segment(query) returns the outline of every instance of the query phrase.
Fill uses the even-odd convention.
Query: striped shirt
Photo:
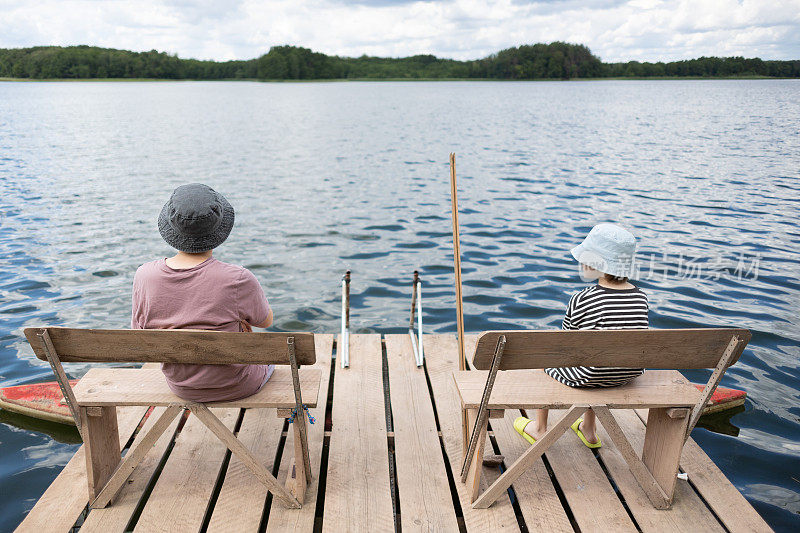
[[[646,295],[639,289],[635,287],[628,289],[612,289],[598,285],[588,287],[572,296],[562,323],[562,329],[569,330],[602,329],[647,329],[649,324],[648,319],[648,303]],[[545,369],[546,373],[563,384],[573,387],[610,387],[624,384],[643,373],[644,369],[616,367],[563,367]]]

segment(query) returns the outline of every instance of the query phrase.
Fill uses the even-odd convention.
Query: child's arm
[[[273,312],[271,308],[270,307],[267,319],[262,323],[260,324],[253,324],[253,326],[260,328],[267,328],[271,326],[273,322]]]
[[[141,313],[141,300],[140,281],[138,277],[139,269],[136,270],[132,286],[132,299],[131,322],[131,329],[144,329],[142,324],[139,321]]]
[[[573,323],[573,315],[577,299],[578,293],[574,293],[571,297],[566,310],[564,318],[562,322],[562,329],[567,330],[576,330],[580,328]]]
[[[250,326],[265,328],[269,327],[273,322],[273,312],[269,305],[268,301],[260,284],[253,274],[248,269],[243,269],[236,291],[239,318],[244,331],[251,330]],[[248,327],[244,327],[245,323]]]

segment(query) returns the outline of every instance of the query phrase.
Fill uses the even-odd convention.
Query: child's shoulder
[[[133,278],[133,289],[135,293],[152,284],[158,278],[160,270],[158,265],[159,259],[147,262],[139,266],[136,271]]]
[[[240,285],[245,286],[258,283],[256,276],[247,268],[244,266],[232,263],[227,263],[222,261],[216,260],[214,265],[215,273],[218,277],[231,281]]]
[[[137,269],[135,273],[135,278],[140,278],[142,277],[158,271],[159,267],[159,263],[165,260],[162,258],[143,263]]]
[[[219,270],[228,271],[235,274],[239,275],[243,272],[248,270],[243,266],[232,263],[223,262],[218,259],[214,259],[214,267]]]
[[[570,298],[570,302],[576,304],[586,299],[586,297],[599,292],[598,285],[588,285],[583,289],[579,291],[572,294]]]
[[[572,294],[570,301],[571,307],[579,306],[600,299],[605,296],[611,295],[615,297],[626,297],[643,298],[647,301],[647,296],[640,288],[633,286],[628,289],[608,289],[598,284],[594,284],[588,286],[581,290]]]

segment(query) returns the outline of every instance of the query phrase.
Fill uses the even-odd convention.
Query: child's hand
[[[252,332],[252,328],[250,324],[245,321],[241,320],[238,322],[240,323],[240,327],[242,332]]]

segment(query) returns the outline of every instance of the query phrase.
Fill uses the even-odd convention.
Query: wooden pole
[[[449,159],[450,165],[451,203],[455,281],[457,320],[457,336],[459,351],[459,370],[466,371],[466,360],[464,346],[464,328],[461,271],[459,230],[456,174],[455,159],[455,153],[450,153]],[[468,450],[469,435],[467,411],[462,409],[462,452],[466,458]],[[481,455],[484,450],[480,450]]]
[[[459,351],[459,370],[466,370],[466,360],[464,346],[464,327],[461,272],[460,249],[457,194],[457,188],[455,158],[455,153],[450,153],[450,169],[451,203],[454,256],[455,284],[457,316],[457,328]]]

